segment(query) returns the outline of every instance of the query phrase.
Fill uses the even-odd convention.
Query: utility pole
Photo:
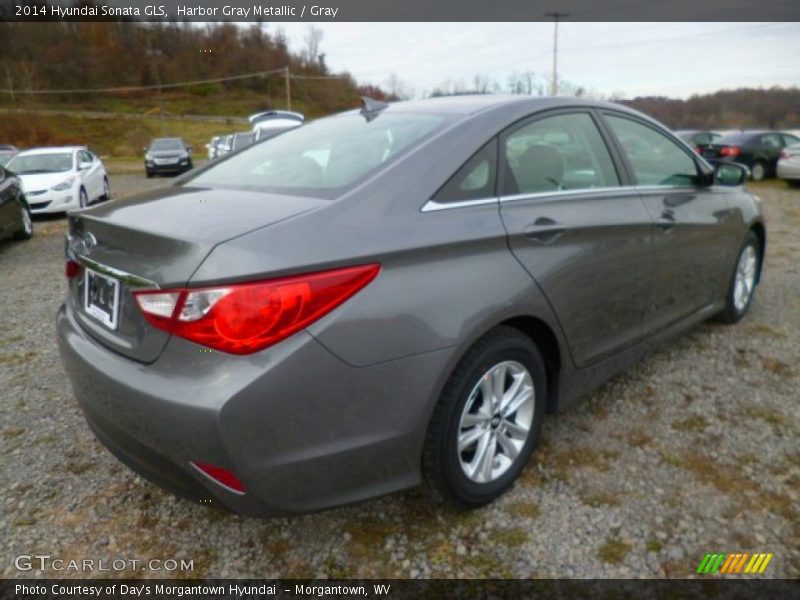
[[[289,66],[284,67],[285,80],[286,96],[287,110],[291,112],[291,99],[290,76],[290,71]]]
[[[551,95],[555,97],[558,93],[558,77],[557,66],[558,44],[558,28],[559,20],[570,16],[570,13],[557,11],[555,12],[549,12],[544,15],[554,19],[554,37],[553,60],[553,75],[551,87]]]

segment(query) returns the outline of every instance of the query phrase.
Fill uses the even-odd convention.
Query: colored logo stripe
[[[697,569],[696,573],[701,574],[714,574],[718,572],[722,574],[737,574],[741,573],[744,567],[744,574],[758,574],[763,573],[774,555],[773,553],[733,553],[729,554],[723,553],[707,553]]]

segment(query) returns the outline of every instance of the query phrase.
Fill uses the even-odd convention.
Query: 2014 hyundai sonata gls
[[[169,188],[70,214],[67,246],[69,295],[57,318],[61,351],[77,398],[95,434],[119,458],[146,477],[181,494],[213,500],[242,513],[271,514],[316,510],[412,487],[424,481],[443,498],[463,506],[483,505],[507,489],[525,466],[540,433],[543,413],[563,408],[665,338],[713,315],[734,323],[748,311],[759,276],[766,236],[758,200],[741,187],[748,170],[727,162],[715,170],[664,127],[641,114],[616,105],[575,100],[485,96],[432,99],[385,105],[366,99],[364,108],[304,125],[198,171]]]

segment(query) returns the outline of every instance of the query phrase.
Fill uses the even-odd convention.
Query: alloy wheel
[[[535,392],[531,374],[525,366],[515,361],[504,361],[493,366],[482,376],[469,395],[464,407],[459,424],[457,450],[461,469],[468,479],[477,483],[489,483],[498,479],[514,464],[527,440],[533,421],[535,406]]]
[[[742,312],[746,307],[752,294],[755,282],[757,263],[756,251],[752,245],[747,245],[743,250],[739,258],[735,275],[734,298],[734,306],[738,312]]]

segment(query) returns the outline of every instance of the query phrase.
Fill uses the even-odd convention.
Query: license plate
[[[84,289],[84,307],[86,312],[111,329],[116,329],[118,320],[118,312],[120,285],[118,280],[100,274],[87,268]]]
[[[173,164],[179,161],[177,160],[179,159],[167,158],[165,159],[155,159],[156,164]]]

